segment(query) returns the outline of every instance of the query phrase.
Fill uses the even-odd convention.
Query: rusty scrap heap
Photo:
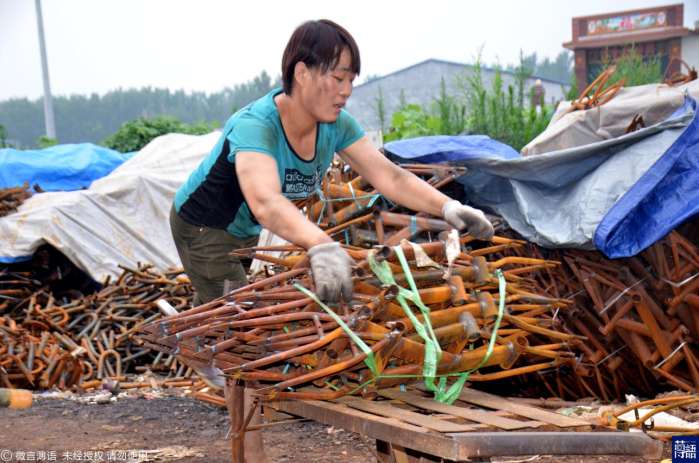
[[[145,344],[158,351],[180,356],[185,363],[217,366],[230,376],[259,383],[258,394],[264,398],[331,398],[349,394],[366,394],[375,389],[422,380],[442,400],[449,400],[450,393],[443,383],[496,380],[575,363],[569,343],[578,336],[556,329],[553,314],[568,307],[570,300],[542,296],[532,285],[530,276],[543,269],[554,269],[558,262],[522,257],[500,257],[504,250],[522,247],[525,242],[497,236],[489,243],[477,242],[467,235],[446,240],[431,241],[450,227],[442,220],[405,214],[385,203],[358,178],[354,178],[340,166],[332,170],[324,182],[323,193],[301,205],[308,215],[343,245],[357,263],[354,272],[354,299],[348,304],[326,307],[313,296],[307,258],[303,250],[291,245],[240,250],[236,254],[272,263],[275,274],[232,292],[215,301],[149,324],[143,328]],[[407,165],[409,169],[439,188],[448,185],[460,172],[449,166]]]
[[[650,397],[668,386],[691,392],[699,389],[699,368],[696,349],[699,332],[699,254],[690,228],[686,238],[676,230],[635,258],[612,261],[595,252],[571,250],[550,251],[516,239],[500,226],[492,242],[477,241],[466,235],[447,239],[447,223],[421,214],[412,215],[392,205],[343,165],[335,165],[326,176],[321,193],[297,205],[355,258],[353,301],[327,308],[314,299],[307,256],[293,244],[237,250],[237,256],[259,260],[268,265],[248,285],[210,303],[191,309],[192,289],[179,270],[161,275],[147,266],[125,270],[119,279],[90,296],[56,297],[30,273],[0,271],[0,387],[50,388],[97,387],[104,378],[119,380],[123,387],[142,387],[128,382],[128,374],[152,371],[168,376],[162,385],[193,384],[191,369],[213,364],[230,376],[254,383],[261,398],[330,398],[350,394],[371,394],[375,389],[420,381],[440,399],[448,402],[455,392],[444,384],[488,381],[491,389],[531,396],[555,396],[571,400],[591,396],[607,401],[622,399],[627,392]],[[411,164],[403,165],[439,189],[446,190],[464,170],[449,166]],[[165,299],[181,313],[160,319],[156,300]],[[224,399],[198,391],[198,396],[221,405]]]
[[[77,386],[83,389],[99,386],[104,378],[125,382],[127,373],[139,373],[147,370],[164,372],[171,382],[191,376],[191,371],[172,357],[155,354],[133,342],[132,335],[141,325],[155,320],[160,316],[154,301],[162,298],[182,310],[191,304],[192,292],[187,280],[179,276],[181,271],[163,274],[156,273],[146,265],[136,269],[124,268],[122,275],[113,283],[105,285],[101,291],[91,295],[73,299],[57,298],[28,272],[11,272],[6,269],[0,273],[0,365],[0,386],[39,389],[55,387],[66,389]]]
[[[405,242],[401,245],[370,250],[347,246],[347,251],[357,262],[355,273],[355,294],[352,303],[331,308],[321,304],[309,290],[311,281],[304,254],[297,251],[284,259],[285,271],[243,287],[215,301],[150,324],[143,328],[145,344],[159,351],[182,356],[184,362],[212,364],[235,377],[260,383],[259,394],[266,398],[332,398],[413,381],[422,377],[432,379],[480,369],[469,376],[471,381],[487,381],[555,367],[573,360],[566,343],[577,336],[551,329],[553,312],[567,307],[568,300],[544,297],[531,291],[525,275],[557,264],[546,260],[512,257],[488,261],[485,257],[505,246],[521,246],[522,242],[496,237],[492,246],[473,253],[459,252],[450,267],[426,268],[417,264],[425,259],[445,265],[447,252],[443,241],[415,245]],[[500,300],[508,307],[506,313],[498,309]],[[463,236],[460,244],[468,244],[471,237]],[[309,391],[303,387],[314,385],[321,389]],[[251,249],[257,258],[259,249]]]
[[[17,209],[24,201],[30,197],[32,193],[30,192],[28,183],[25,183],[22,187],[17,187],[0,189],[0,217],[6,216]]]
[[[635,257],[615,260],[606,259],[599,252],[572,250],[549,252],[532,245],[517,251],[529,256],[541,256],[542,251],[550,258],[561,260],[564,264],[553,271],[540,272],[535,279],[539,290],[553,297],[565,297],[573,300],[571,306],[560,314],[565,332],[585,336],[586,342],[572,341],[577,358],[573,375],[556,374],[543,376],[536,386],[546,386],[550,395],[568,398],[591,396],[607,401],[624,398],[624,394],[632,392],[642,396],[651,397],[668,385],[689,392],[699,391],[699,317],[696,312],[699,308],[699,248],[677,231],[674,231]],[[535,384],[520,384],[523,391]]]

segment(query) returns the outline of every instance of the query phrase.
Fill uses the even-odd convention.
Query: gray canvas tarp
[[[463,184],[469,200],[482,207],[490,208],[505,218],[509,225],[528,240],[546,247],[595,249],[593,242],[596,229],[612,206],[635,185],[674,144],[694,119],[695,102],[689,99],[667,119],[632,133],[584,145],[511,160],[488,158],[467,159],[461,162],[471,170],[458,180]],[[692,152],[687,152],[685,156],[696,156],[695,148],[692,144]]]
[[[32,196],[15,213],[0,219],[0,255],[4,262],[19,261],[29,258],[40,245],[48,243],[60,251],[98,282],[108,276],[116,277],[121,271],[117,264],[135,266],[137,262],[150,263],[160,270],[179,266],[180,262],[169,229],[168,217],[175,191],[183,182],[215,144],[220,133],[215,132],[204,136],[170,134],[157,138],[107,176],[95,181],[85,190],[43,193]]]
[[[622,88],[611,100],[602,106],[583,111],[570,111],[570,102],[562,102],[558,107],[547,129],[524,147],[521,151],[522,156],[537,155],[613,139],[623,135],[634,117],[640,114],[646,126],[654,125],[666,119],[676,110],[684,104],[685,94],[699,100],[699,79],[674,88],[664,84],[652,84]]]

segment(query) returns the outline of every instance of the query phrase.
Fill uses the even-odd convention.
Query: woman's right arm
[[[292,202],[282,195],[276,161],[268,155],[252,152],[238,152],[236,156],[235,167],[242,192],[253,214],[261,225],[283,238],[308,250],[313,278],[318,296],[323,300],[330,302],[341,300],[351,300],[353,288],[352,275],[352,259],[340,245],[323,232],[320,228],[305,217]]]
[[[239,183],[243,194],[254,216],[262,226],[281,237],[308,250],[315,245],[332,242],[331,238],[324,233],[319,227],[305,217],[293,203],[282,195],[276,161],[269,155],[253,152],[237,152],[235,159],[235,166]]]

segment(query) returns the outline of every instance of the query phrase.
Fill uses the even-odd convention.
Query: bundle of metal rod
[[[370,211],[380,209],[387,210],[385,202],[377,192],[368,185],[364,179],[340,162],[336,162],[333,167],[324,178],[321,190],[307,200],[299,204],[300,208],[305,209],[308,218],[325,229],[332,229],[332,235],[336,235],[347,230],[353,230],[370,220]],[[409,171],[422,178],[428,183],[438,189],[443,189],[447,187],[457,178],[465,173],[465,168],[454,166],[435,164],[401,164],[402,168]],[[352,236],[352,242],[363,241],[368,241],[367,236]],[[378,242],[384,236],[373,236],[371,241]],[[375,230],[376,235],[380,234],[380,230]]]
[[[121,276],[113,283],[106,282],[102,290],[94,294],[72,300],[64,298],[57,299],[44,288],[31,292],[39,283],[27,275],[16,273],[4,273],[0,282],[15,282],[13,294],[3,294],[6,298],[0,312],[6,315],[0,318],[0,381],[3,386],[42,389],[55,386],[62,389],[77,386],[88,388],[100,384],[102,379],[109,378],[125,381],[127,374],[147,371],[162,372],[170,380],[185,380],[191,376],[191,370],[171,356],[153,352],[142,346],[132,337],[139,327],[160,317],[155,301],[162,298],[180,310],[191,305],[192,287],[179,269],[162,275],[142,264],[138,269],[123,268]]]
[[[622,78],[614,84],[607,86],[607,82],[616,70],[616,66],[611,66],[600,73],[598,77],[584,89],[576,100],[571,101],[571,110],[585,110],[601,106],[612,99],[624,85],[626,78]]]
[[[614,427],[621,430],[628,431],[633,428],[639,429],[650,434],[655,438],[668,442],[673,436],[684,435],[698,435],[699,431],[694,424],[677,420],[670,424],[656,424],[654,417],[660,413],[676,411],[685,408],[688,414],[690,409],[696,409],[696,405],[699,401],[699,395],[667,395],[653,399],[634,403],[619,409],[605,411],[600,417],[600,423],[604,426]],[[627,417],[630,412],[634,412],[634,420]]]
[[[15,211],[26,199],[30,197],[32,193],[29,190],[29,184],[25,183],[23,186],[0,189],[0,217],[7,215],[10,213]]]
[[[541,272],[533,278],[539,292],[554,297],[570,298],[574,301],[570,308],[559,315],[559,327],[569,333],[585,336],[586,342],[570,341],[578,355],[573,374],[560,373],[539,377],[540,381],[527,381],[530,387],[546,385],[549,392],[559,397],[573,399],[591,395],[603,400],[623,399],[624,394],[632,392],[650,398],[667,386],[691,392],[699,390],[699,351],[696,346],[699,339],[699,317],[695,314],[699,306],[699,248],[675,231],[632,259],[607,260],[601,253],[572,250],[562,251],[546,251],[531,245],[510,252],[534,257],[544,255],[564,262],[563,266]]]
[[[567,345],[578,336],[550,329],[553,313],[568,306],[566,299],[545,297],[530,291],[527,275],[558,265],[553,261],[512,257],[489,261],[485,257],[505,247],[521,246],[522,242],[499,237],[493,238],[493,245],[473,253],[464,252],[464,245],[473,239],[463,235],[455,260],[448,266],[445,242],[438,241],[416,245],[406,241],[397,246],[369,250],[347,245],[346,250],[357,262],[354,274],[354,298],[350,303],[333,306],[329,311],[298,286],[312,288],[304,253],[297,251],[275,261],[279,273],[238,289],[219,299],[142,327],[144,344],[162,353],[181,356],[183,362],[195,365],[212,365],[237,378],[259,382],[258,394],[264,399],[283,398],[328,398],[351,394],[367,394],[376,389],[421,380],[425,375],[425,364],[433,360],[436,376],[454,375],[471,370],[470,381],[489,381],[558,367],[574,360]],[[389,268],[395,280],[387,284],[381,272],[373,273],[377,266]],[[500,314],[500,282],[496,274],[499,269],[503,274],[503,310]],[[259,249],[252,248],[239,253],[257,256]],[[426,311],[419,311],[420,303],[404,302],[409,299],[417,300],[417,294]],[[400,265],[401,252],[410,267]],[[440,352],[431,358],[433,348]]]

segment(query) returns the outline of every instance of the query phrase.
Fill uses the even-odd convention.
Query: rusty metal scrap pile
[[[310,288],[311,281],[304,254],[298,251],[283,259],[285,271],[243,287],[216,301],[144,326],[146,344],[162,352],[180,355],[186,360],[214,365],[241,379],[261,382],[258,393],[267,398],[329,398],[412,381],[422,375],[427,342],[418,334],[414,320],[426,325],[426,317],[413,306],[412,314],[406,314],[397,301],[399,292],[397,285],[383,286],[369,269],[369,254],[374,252],[348,245],[347,251],[357,262],[355,273],[355,294],[352,303],[332,307],[349,329],[345,329],[311,297],[295,288],[294,283]],[[550,329],[553,311],[567,307],[567,300],[543,297],[530,291],[525,275],[556,264],[545,260],[512,257],[489,261],[484,257],[504,246],[520,246],[522,242],[496,237],[492,245],[476,254],[461,252],[452,266],[451,277],[444,278],[444,269],[426,269],[415,265],[415,249],[408,243],[399,247],[411,263],[410,273],[416,283],[421,301],[430,308],[429,321],[442,351],[438,361],[437,375],[463,372],[481,366],[480,373],[471,375],[470,381],[485,381],[553,367],[572,361],[572,355],[566,350],[567,342],[576,336]],[[498,280],[493,273],[497,269],[504,269],[508,312],[503,316],[492,355],[485,355],[498,313]],[[388,262],[399,285],[404,286],[406,276],[399,265],[396,248],[384,247],[374,254],[379,262]],[[421,249],[432,259],[442,263],[446,260],[444,241],[422,244]],[[361,350],[349,332],[361,339],[371,353]],[[364,362],[372,354],[376,362],[373,369]],[[309,391],[297,389],[312,384],[322,389]],[[465,235],[461,241],[465,244],[471,240]]]
[[[598,252],[570,251],[544,252],[548,257],[562,261],[563,265],[553,271],[541,272],[535,277],[539,290],[553,297],[573,298],[572,305],[560,313],[564,331],[586,337],[586,341],[571,340],[576,353],[575,374],[565,374],[565,369],[549,375],[540,375],[539,381],[521,385],[523,390],[533,386],[546,387],[550,394],[571,398],[593,396],[603,400],[622,399],[629,392],[652,398],[661,388],[677,388],[690,392],[699,391],[699,315],[699,249],[676,230],[634,258],[607,260]],[[542,250],[531,245],[519,251],[531,256],[539,255]]]
[[[447,246],[447,223],[423,214],[412,215],[388,202],[345,166],[336,163],[326,176],[319,194],[296,204],[345,248],[355,261],[353,301],[325,309],[305,291],[313,289],[308,260],[303,250],[290,244],[237,250],[239,256],[266,262],[265,273],[252,278],[252,283],[210,303],[191,308],[192,287],[180,272],[160,274],[145,266],[127,270],[115,281],[89,297],[55,298],[44,284],[28,273],[0,270],[0,387],[50,388],[97,387],[105,377],[121,381],[124,387],[142,387],[128,381],[127,374],[153,371],[167,375],[169,385],[192,384],[192,369],[213,364],[231,376],[251,382],[262,398],[330,398],[350,394],[371,394],[375,389],[427,379],[428,389],[445,377],[450,385],[468,373],[468,382],[488,382],[488,387],[505,393],[573,399],[592,396],[606,401],[623,398],[626,393],[652,397],[661,389],[677,388],[692,392],[699,389],[699,368],[696,348],[699,334],[699,249],[676,230],[635,258],[610,261],[597,252],[543,249],[509,236],[502,225],[491,242],[476,241],[464,234]],[[461,190],[453,181],[464,172],[452,166],[408,164],[402,165],[438,188]],[[164,298],[181,313],[160,319],[155,301]],[[195,396],[222,405],[223,399],[200,390]],[[376,269],[387,268],[392,280]],[[500,290],[506,295],[500,312]]]
[[[99,386],[104,378],[126,382],[128,373],[138,373],[148,370],[161,372],[168,377],[168,384],[174,384],[191,376],[191,371],[172,356],[157,355],[133,341],[133,333],[143,324],[156,320],[160,316],[154,301],[162,298],[181,309],[191,305],[192,291],[187,279],[180,276],[180,271],[163,274],[157,273],[143,265],[138,269],[126,269],[114,283],[105,285],[100,292],[71,300],[64,298],[56,299],[41,282],[33,279],[31,272],[0,271],[0,386],[43,389],[55,386],[64,389],[76,386],[86,389]]]
[[[29,190],[29,186],[26,182],[24,186],[11,188],[0,189],[0,217],[6,216],[17,209],[24,201],[30,197],[32,193]]]
[[[330,235],[343,242],[348,253],[354,258],[354,297],[351,303],[332,306],[339,320],[297,285],[312,289],[307,257],[301,249],[291,245],[239,250],[237,254],[273,263],[275,274],[236,290],[215,301],[145,326],[143,339],[152,349],[181,356],[185,363],[213,364],[234,377],[258,383],[257,392],[262,398],[332,398],[415,381],[425,376],[424,364],[433,344],[424,335],[432,329],[441,352],[436,361],[436,377],[444,377],[479,368],[470,375],[469,381],[487,381],[520,375],[575,362],[568,343],[577,336],[555,329],[553,315],[559,310],[565,311],[569,300],[543,296],[532,289],[531,275],[543,269],[555,268],[558,263],[542,259],[500,256],[503,250],[521,247],[525,242],[497,236],[490,243],[476,242],[466,234],[457,240],[455,260],[448,266],[445,241],[426,242],[450,227],[441,220],[391,211],[361,181],[339,167],[331,171],[323,187],[322,198],[309,201],[302,206],[311,219],[321,224]],[[445,187],[459,174],[451,167],[410,165],[406,166],[438,187]],[[405,311],[399,300],[410,287],[409,276],[413,279],[421,302],[429,308],[427,318],[413,299]],[[383,284],[372,270],[372,256],[375,264],[386,263],[396,281],[392,284]],[[499,319],[500,282],[495,272],[503,271],[506,311]],[[409,263],[409,271],[399,264],[401,251]],[[487,354],[491,336],[494,342],[491,354]],[[266,251],[282,251],[283,255],[268,255]],[[415,248],[407,239],[423,242]]]

